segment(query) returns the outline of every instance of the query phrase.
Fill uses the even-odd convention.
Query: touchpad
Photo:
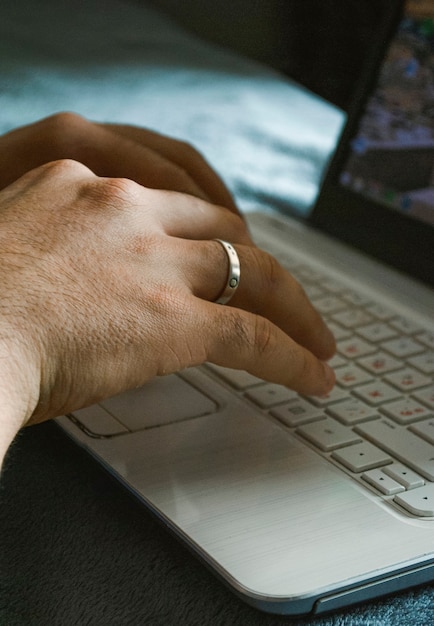
[[[80,424],[90,434],[97,436],[111,436],[131,432],[201,416],[216,412],[218,407],[216,402],[179,376],[175,374],[156,378],[141,387],[113,397],[87,408],[76,411],[72,414],[72,418]]]

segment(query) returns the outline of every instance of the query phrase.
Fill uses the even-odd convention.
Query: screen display
[[[413,0],[406,3],[404,16],[393,39],[381,68],[377,85],[369,100],[357,132],[351,143],[351,150],[340,176],[340,183],[353,191],[375,200],[413,218],[434,225],[434,0]]]

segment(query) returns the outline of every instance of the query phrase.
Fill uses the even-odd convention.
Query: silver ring
[[[222,245],[227,254],[229,262],[229,268],[225,288],[215,302],[219,304],[227,304],[236,292],[240,281],[240,263],[238,255],[234,247],[228,242],[218,239],[213,239]]]

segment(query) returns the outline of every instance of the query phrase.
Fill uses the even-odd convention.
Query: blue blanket
[[[202,152],[223,177],[235,195],[242,209],[292,207],[299,211],[306,211],[315,197],[323,167],[334,145],[344,117],[339,110],[264,66],[247,60],[198,39],[146,6],[115,0],[76,2],[66,0],[29,2],[25,0],[2,0],[0,7],[0,133],[58,111],[71,110],[95,120],[117,122],[146,126],[189,141]]]

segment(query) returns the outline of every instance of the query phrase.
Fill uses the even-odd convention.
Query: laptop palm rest
[[[205,388],[205,396],[217,409],[212,413],[113,437],[91,438],[66,416],[58,422],[77,441],[95,456],[178,534],[237,591],[253,604],[277,605],[291,600],[294,609],[301,602],[300,612],[309,609],[317,598],[336,587],[347,588],[397,569],[397,565],[419,556],[417,562],[423,565],[427,542],[432,534],[431,524],[408,518],[385,508],[375,496],[370,497],[355,483],[348,479],[287,432],[284,427],[234,397],[216,384],[206,371],[197,368],[182,375],[193,387]]]

